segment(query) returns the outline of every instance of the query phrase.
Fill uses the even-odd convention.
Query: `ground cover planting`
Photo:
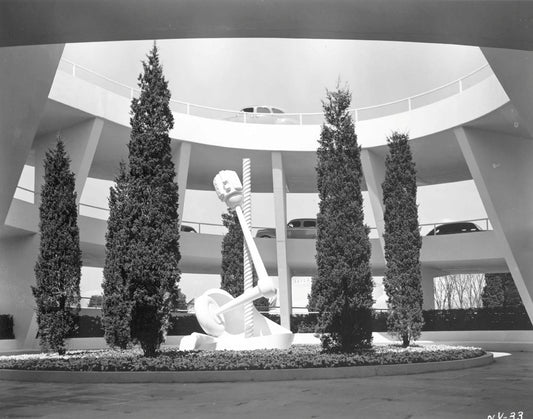
[[[223,351],[180,351],[174,347],[163,347],[156,357],[144,357],[141,349],[115,350],[107,349],[101,350],[69,351],[64,355],[49,353],[0,356],[0,369],[73,371],[183,371],[262,370],[359,366],[370,365],[384,365],[447,361],[474,358],[484,355],[485,351],[478,348],[441,345],[416,345],[404,348],[399,345],[376,345],[371,348],[351,353],[341,353],[325,352],[317,345],[294,345],[288,350]]]

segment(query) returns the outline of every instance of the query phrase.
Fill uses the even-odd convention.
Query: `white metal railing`
[[[227,228],[222,224],[216,223],[200,222],[183,220],[181,223],[182,225],[187,226],[194,228],[197,233],[202,234],[207,234],[222,235],[226,234]],[[88,208],[92,210],[103,211],[106,215],[106,217],[101,219],[107,220],[109,213],[109,209],[107,208],[92,205],[88,204],[80,203],[79,206],[79,213],[82,215],[88,215],[83,213],[83,209]],[[274,228],[275,227],[256,226],[252,226],[252,232],[254,236],[258,230]],[[378,238],[377,227],[371,227],[370,230],[371,230],[370,235],[369,233],[370,238]]]
[[[204,234],[224,235],[226,232],[226,227],[221,224],[213,223],[191,221],[183,220],[182,225],[193,227],[197,233]],[[78,203],[78,214],[107,221],[109,214],[109,208],[83,203]],[[459,220],[456,222],[468,222],[479,223],[482,230],[492,230],[492,226],[488,218],[477,218],[479,219]],[[431,229],[435,230],[437,226],[450,222],[429,223],[419,224],[421,234],[426,235]],[[21,199],[27,202],[34,203],[34,191],[30,189],[19,186],[17,186],[17,190],[20,190],[27,194],[31,194],[31,199]],[[371,227],[369,237],[378,239],[379,235],[376,227]],[[274,227],[256,226],[252,226],[252,233],[255,235],[261,229],[273,228]],[[21,197],[16,197],[20,199]]]
[[[458,94],[491,76],[493,73],[489,65],[485,64],[460,78],[430,90],[405,98],[373,106],[351,109],[355,122],[392,115],[401,112],[409,112],[416,109]],[[307,113],[261,114],[244,112],[200,105],[171,99],[170,107],[173,112],[213,119],[217,119],[243,123],[273,123],[301,125],[317,125],[323,122],[323,112]],[[139,96],[140,89],[128,86],[66,59],[61,58],[58,69],[75,77],[100,86],[121,96],[131,99]]]

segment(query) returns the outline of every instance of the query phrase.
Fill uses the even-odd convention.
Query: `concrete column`
[[[276,250],[277,266],[279,285],[278,296],[279,300],[281,325],[290,330],[290,317],[292,313],[292,279],[290,269],[288,265],[287,250],[286,227],[287,223],[286,210],[286,183],[281,152],[275,151],[272,154],[273,191],[276,235]]]
[[[385,230],[384,219],[383,192],[382,187],[385,177],[385,164],[384,159],[372,151],[364,148],[361,152],[361,158],[362,168],[368,191],[370,202],[375,220],[382,252],[384,253],[384,234]]]
[[[181,142],[179,146],[172,156],[175,167],[176,175],[176,182],[178,185],[179,194],[178,211],[180,226],[182,221],[185,197],[186,193],[191,151],[191,143],[185,142]]]
[[[1,313],[14,315],[14,332],[18,347],[23,348],[31,324],[31,320],[34,313],[35,303],[31,288],[36,283],[34,269],[39,247],[40,236],[35,234],[2,237],[0,241],[0,305]]]
[[[38,336],[37,338],[38,330],[37,315],[35,311],[32,310],[31,320],[27,329],[27,334],[26,332],[25,338],[21,347],[26,350],[40,350],[40,344]],[[19,341],[18,337],[16,341]]]
[[[75,173],[76,179],[75,188],[77,195],[77,204],[80,201],[84,186],[86,182],[102,132],[104,123],[102,119],[98,118],[92,119],[61,130],[59,134],[65,145],[65,149],[71,160],[70,167],[71,171]],[[47,151],[55,146],[58,137],[58,133],[51,133],[35,139],[33,146],[35,153],[35,204],[39,206],[41,189],[44,182],[44,160]]]
[[[54,45],[11,47],[0,48],[0,200],[0,225],[4,225],[13,196],[40,122],[57,67],[64,48],[63,44]]]
[[[512,119],[516,129],[522,126],[526,127],[530,135],[533,136],[533,51],[491,48],[481,48],[482,52],[509,98],[513,107],[507,117]]]
[[[439,270],[429,267],[422,265],[421,268],[421,281],[423,296],[423,309],[428,310],[435,309],[434,286],[434,278],[443,275]]]
[[[242,160],[243,164],[242,178],[243,190],[243,199],[242,208],[246,224],[245,228],[251,233],[252,222],[251,191],[251,162],[249,158],[245,158]],[[243,270],[244,292],[253,288],[253,270],[251,254],[245,241],[243,244]],[[253,302],[244,304],[244,323],[245,337],[248,338],[253,337],[254,333],[254,325]]]
[[[533,321],[533,193],[531,182],[533,178],[533,165],[531,161],[533,154],[533,140],[516,137],[500,133],[467,128],[455,128],[455,134],[494,230],[495,235],[501,247],[508,267],[530,318]]]

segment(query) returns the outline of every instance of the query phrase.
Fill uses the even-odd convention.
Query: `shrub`
[[[420,252],[422,241],[419,233],[416,175],[415,165],[413,161],[407,135],[394,132],[387,140],[389,151],[385,163],[385,179],[383,183],[383,194],[385,233],[384,234],[386,267],[383,282],[388,299],[389,314],[388,323],[388,329],[390,333],[399,337],[405,347],[419,337],[423,326],[422,307],[422,294],[420,264]]]
[[[362,172],[359,147],[351,115],[348,109],[351,101],[351,95],[348,90],[338,87],[336,91],[327,93],[326,99],[323,103],[325,122],[322,127],[317,154],[317,179],[319,195],[319,212],[317,218],[317,230],[316,255],[318,274],[312,283],[311,296],[312,305],[320,312],[318,330],[322,335],[323,348],[335,348],[348,353],[360,347],[368,347],[372,340],[371,312],[373,283],[370,267],[370,241],[368,237],[369,229],[364,223],[361,187]]]
[[[77,223],[77,210],[74,174],[70,170],[70,160],[65,151],[63,143],[59,137],[56,146],[47,152],[44,163],[44,182],[41,192],[40,219],[40,248],[37,262],[35,266],[36,284],[32,289],[37,308],[37,321],[41,347],[46,350],[50,349],[65,354],[65,338],[75,326],[74,319],[80,307],[81,252],[79,242],[79,231]]]
[[[14,324],[12,315],[2,314],[4,315],[0,315],[0,339],[13,339],[15,338],[13,328]]]

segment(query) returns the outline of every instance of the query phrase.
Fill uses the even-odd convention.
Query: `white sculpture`
[[[244,338],[244,314],[243,305],[264,296],[268,298],[275,296],[276,290],[273,281],[269,278],[252,236],[247,226],[241,206],[242,200],[242,185],[238,176],[234,171],[220,171],[213,181],[217,196],[237,213],[246,244],[258,275],[258,283],[254,288],[246,290],[243,294],[235,298],[225,291],[218,289],[209,290],[195,300],[195,312],[199,323],[207,335],[195,333],[182,339],[180,346],[181,350],[204,349],[245,349],[278,348],[282,349],[290,347],[293,340],[293,334],[288,330],[263,316],[254,308],[254,336],[249,338]]]

